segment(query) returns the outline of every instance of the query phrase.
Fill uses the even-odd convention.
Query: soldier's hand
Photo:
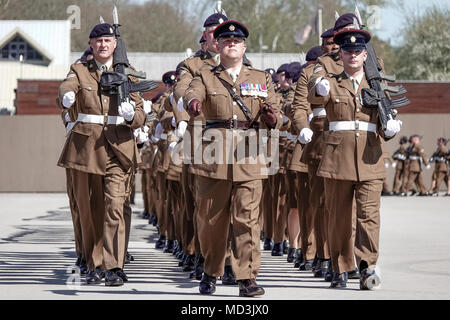
[[[141,99],[143,100],[143,108],[146,114],[150,114],[152,111],[152,101],[150,100]]]
[[[176,135],[180,140],[183,137],[186,131],[187,126],[187,122],[185,121],[180,121],[176,130]]]
[[[275,112],[272,107],[268,104],[264,103],[265,104],[261,103],[260,106],[261,113],[261,117],[265,124],[270,128],[274,128],[276,125],[277,121]]]
[[[202,103],[198,100],[196,99],[194,99],[189,102],[188,111],[189,115],[193,117],[195,117],[201,114],[202,107]]]
[[[385,136],[389,138],[392,137],[400,131],[402,125],[402,121],[398,120],[392,120],[392,119],[387,121],[385,132]]]
[[[392,164],[392,168],[396,168],[397,164],[398,163],[394,162]]]
[[[135,105],[134,101],[123,101],[120,106],[119,104],[118,111],[119,115],[123,117],[125,120],[129,122],[133,120],[135,112],[134,109],[135,109]]]
[[[63,107],[68,108],[70,108],[73,104],[75,101],[75,93],[72,91],[70,91],[64,94],[62,103]]]
[[[316,86],[316,93],[320,96],[324,96],[324,97],[328,95],[330,91],[330,84],[328,80],[326,79],[317,78],[319,80]]]
[[[313,131],[309,128],[303,128],[298,136],[298,141],[302,144],[306,144],[312,141]]]

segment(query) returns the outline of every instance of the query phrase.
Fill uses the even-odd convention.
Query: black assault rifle
[[[403,95],[407,92],[403,86],[395,86],[395,87],[387,85],[386,81],[395,82],[395,76],[389,76],[384,74],[378,61],[373,47],[371,43],[365,45],[368,55],[368,56],[364,64],[364,69],[366,78],[369,84],[370,88],[362,89],[362,93],[363,105],[370,107],[375,107],[378,109],[379,119],[383,130],[387,129],[386,128],[387,121],[395,119],[397,112],[396,108],[402,107],[411,103],[406,97],[404,97],[393,100],[390,98]],[[364,25],[360,25],[361,17],[357,8],[356,8],[355,13],[359,20],[360,21],[355,21],[355,25],[361,29],[363,29]],[[385,93],[389,91],[389,96]]]
[[[117,45],[113,55],[113,64],[114,72],[103,72],[101,78],[101,84],[102,90],[109,92],[111,94],[118,94],[118,102],[119,106],[123,102],[128,101],[130,93],[135,92],[143,92],[152,90],[158,88],[158,85],[152,81],[141,81],[134,84],[127,76],[132,76],[141,79],[146,79],[146,75],[145,72],[136,71],[132,69],[128,60],[125,43],[123,41],[120,37],[118,15],[117,8],[114,6],[113,15],[114,24],[113,25],[115,37],[117,40]]]

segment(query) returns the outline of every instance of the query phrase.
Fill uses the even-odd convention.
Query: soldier
[[[435,166],[433,174],[434,187],[430,188],[430,193],[434,196],[438,196],[439,192],[440,186],[447,176],[448,170],[448,159],[446,159],[448,153],[448,149],[446,147],[448,140],[442,137],[437,140],[437,144],[438,148],[437,149],[429,160],[430,163],[433,162],[435,163]],[[448,179],[447,184],[448,186]]]
[[[102,71],[113,70],[113,53],[117,44],[112,26],[105,23],[94,27],[89,36],[89,42],[94,59],[86,63],[76,63],[71,66],[69,74],[59,87],[59,97],[63,107],[68,109],[76,106],[78,113],[77,121],[67,140],[58,163],[59,166],[73,169],[73,181],[78,185],[77,202],[79,206],[82,228],[89,242],[91,257],[88,257],[89,273],[86,279],[89,283],[100,283],[103,275],[101,270],[102,264],[106,271],[105,286],[121,286],[128,278],[123,271],[126,249],[126,224],[124,215],[131,212],[129,201],[132,179],[140,159],[133,133],[134,129],[141,127],[144,123],[146,115],[142,107],[142,100],[138,94],[130,94],[131,99],[118,104],[118,96],[100,90],[100,79]],[[98,201],[89,200],[89,193],[104,203],[97,207]]]
[[[400,192],[403,184],[407,183],[407,178],[408,174],[406,162],[407,156],[407,151],[406,153],[408,139],[405,135],[399,141],[400,145],[399,149],[396,150],[393,155],[392,158],[394,161],[392,165],[395,169],[393,188],[394,195],[402,195]]]
[[[362,290],[372,289],[380,284],[380,279],[375,269],[378,256],[379,234],[379,211],[381,192],[385,171],[382,153],[384,141],[391,138],[400,131],[401,122],[397,120],[388,120],[386,132],[378,127],[378,114],[376,109],[366,107],[361,104],[361,89],[370,87],[365,78],[363,64],[367,57],[366,44],[372,38],[368,32],[361,30],[344,30],[335,34],[334,41],[341,46],[340,56],[344,67],[344,73],[333,75],[329,74],[317,80],[309,93],[308,99],[309,103],[324,105],[330,130],[324,133],[325,148],[317,174],[325,178],[325,189],[331,193],[329,212],[329,244],[334,274],[330,287],[335,288],[346,287],[348,272],[353,269],[354,261],[353,245],[356,251],[356,259],[361,273],[360,286]],[[356,239],[353,243],[352,232],[352,215],[354,197],[356,201]]]
[[[409,191],[413,188],[414,183],[419,190],[419,196],[428,196],[428,193],[424,184],[422,176],[423,165],[425,165],[427,170],[431,168],[429,164],[423,148],[420,143],[420,135],[415,134],[410,137],[410,145],[407,150],[409,163],[408,170],[409,171],[407,183],[404,189],[401,191],[407,195]]]
[[[250,136],[246,136],[234,144],[234,140],[247,134],[249,129],[265,126],[269,128],[279,128],[282,122],[278,107],[274,105],[275,99],[271,78],[263,71],[259,71],[243,64],[243,59],[246,48],[245,40],[249,34],[248,29],[238,21],[228,20],[217,27],[214,32],[214,38],[218,39],[218,46],[221,64],[215,68],[204,67],[191,83],[186,93],[190,114],[194,117],[202,113],[206,122],[202,139],[202,145],[207,148],[216,147],[214,152],[209,149],[216,159],[202,158],[199,165],[194,162],[190,170],[197,175],[196,181],[198,234],[202,253],[205,259],[204,272],[199,289],[201,294],[211,294],[215,292],[216,277],[223,275],[229,235],[232,249],[231,260],[236,279],[239,284],[239,296],[252,296],[264,294],[264,289],[255,282],[260,266],[260,253],[259,242],[260,230],[258,221],[262,187],[261,179],[267,178],[265,160],[260,154],[250,156],[257,160],[251,162],[249,152],[238,152],[236,147],[242,143],[248,151]],[[217,139],[223,141],[222,145],[210,144],[212,134]],[[249,130],[249,135],[255,134],[255,130]],[[265,101],[263,106],[259,100]]]

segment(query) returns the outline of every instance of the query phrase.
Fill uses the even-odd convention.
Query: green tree
[[[450,12],[449,8],[443,8],[436,6],[432,6],[422,15],[411,13],[405,18],[405,26],[402,32],[404,40],[401,46],[395,49],[398,59],[396,72],[398,78],[416,80],[450,80]]]

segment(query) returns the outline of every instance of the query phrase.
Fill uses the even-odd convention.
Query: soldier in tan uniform
[[[429,160],[429,163],[435,162],[435,166],[432,179],[435,181],[433,186],[430,189],[430,193],[432,196],[436,196],[439,194],[439,190],[442,183],[447,177],[448,173],[448,160],[447,158],[448,154],[448,150],[446,146],[448,141],[442,137],[437,140],[437,149]],[[448,187],[448,179],[446,182]]]
[[[430,169],[430,166],[428,162],[428,159],[421,144],[420,143],[420,136],[416,134],[410,137],[410,145],[407,150],[408,156],[408,178],[407,183],[401,191],[407,195],[409,191],[413,188],[414,183],[419,190],[419,196],[426,196],[428,195],[426,187],[423,181],[422,172],[424,165],[426,169]]]
[[[344,72],[336,75],[330,75],[315,80],[307,100],[312,104],[320,104],[325,106],[330,130],[324,133],[325,150],[317,174],[325,178],[325,190],[331,191],[331,205],[329,209],[329,244],[334,274],[330,287],[335,288],[346,287],[347,273],[353,269],[354,263],[352,228],[353,199],[356,199],[356,235],[355,246],[357,263],[361,271],[360,289],[372,289],[380,284],[380,278],[375,269],[378,258],[379,234],[379,211],[381,192],[385,171],[383,157],[383,140],[391,138],[400,131],[401,122],[397,120],[388,120],[386,132],[378,127],[378,114],[376,109],[364,107],[361,103],[361,89],[370,87],[365,78],[363,64],[367,57],[366,44],[371,37],[368,32],[360,30],[345,30],[335,34],[334,41],[341,46],[340,57],[344,65]]]
[[[404,183],[407,183],[406,178],[407,180],[407,172],[406,164],[407,154],[406,152],[408,139],[406,136],[402,136],[399,142],[401,146],[396,150],[392,156],[392,158],[394,161],[392,165],[395,169],[393,188],[394,195],[401,195],[400,191]]]
[[[107,24],[100,24],[93,29],[89,37],[94,59],[90,62],[73,64],[68,75],[59,88],[59,98],[64,108],[76,107],[78,112],[77,122],[68,137],[58,162],[59,166],[73,169],[73,180],[84,193],[93,192],[91,198],[96,197],[103,202],[103,206],[96,208],[93,200],[86,202],[86,196],[83,200],[85,204],[83,208],[77,198],[83,231],[91,241],[92,247],[88,250],[97,252],[88,257],[89,275],[89,283],[100,283],[102,276],[101,265],[106,269],[105,283],[108,287],[121,285],[128,279],[123,271],[126,249],[126,225],[124,215],[129,208],[130,184],[140,159],[133,133],[133,130],[143,125],[146,117],[142,104],[142,100],[138,94],[131,94],[131,99],[118,105],[118,97],[102,91],[99,84],[102,70],[113,70],[113,53],[117,43],[111,26]],[[104,254],[98,255],[99,246]],[[95,246],[96,250],[91,250]]]
[[[218,67],[210,68],[205,66],[191,83],[186,93],[190,114],[195,117],[202,113],[207,123],[200,137],[204,152],[200,154],[200,159],[192,165],[191,171],[198,175],[196,179],[197,197],[197,216],[198,234],[202,253],[205,259],[204,272],[199,288],[201,294],[211,294],[215,292],[216,277],[223,275],[229,236],[231,240],[231,260],[236,279],[239,284],[239,296],[252,296],[264,294],[264,289],[256,284],[255,280],[260,266],[260,230],[258,222],[262,187],[261,179],[267,178],[266,158],[252,147],[260,145],[256,141],[250,149],[250,141],[258,134],[256,129],[265,126],[269,128],[279,128],[282,122],[278,107],[274,103],[274,93],[271,79],[262,71],[243,65],[243,59],[246,47],[245,40],[249,34],[247,28],[239,22],[228,20],[217,27],[213,34],[218,41],[221,63]]]

